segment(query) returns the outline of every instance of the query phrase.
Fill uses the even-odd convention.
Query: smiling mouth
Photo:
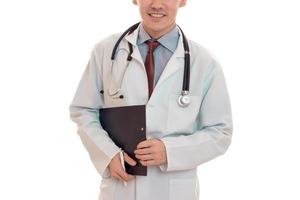
[[[151,17],[157,18],[161,18],[167,15],[160,13],[149,13],[147,14]]]

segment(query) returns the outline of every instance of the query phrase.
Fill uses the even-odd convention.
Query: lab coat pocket
[[[197,179],[170,179],[169,198],[169,200],[198,200],[199,197],[197,187]]]
[[[127,70],[123,70],[125,71],[121,74],[120,74],[116,72],[113,75],[112,73],[108,79],[107,85],[104,92],[104,97],[105,107],[113,107],[126,106],[127,93],[126,92],[126,87],[124,83],[123,79],[126,74]]]
[[[104,108],[116,107],[125,106],[127,105],[126,100],[125,102],[124,98],[122,98],[115,96],[107,96],[105,99],[105,103]]]
[[[125,106],[126,104],[126,102],[124,94],[124,89],[123,85],[120,89],[118,86],[117,87],[113,81],[111,81],[109,86],[106,90],[106,93],[104,93],[104,103],[105,101],[104,107],[114,107]]]
[[[200,108],[201,100],[200,96],[196,95],[189,95],[190,99],[190,103],[187,107],[183,107],[179,106],[178,101],[179,95],[175,94],[171,94],[169,98],[168,109],[168,115],[167,126],[168,132],[172,133],[176,132],[183,133],[192,133],[193,131],[197,116],[199,112]]]
[[[99,200],[113,200],[114,198],[115,191],[117,182],[117,180],[112,178],[103,178],[101,181],[100,187]]]

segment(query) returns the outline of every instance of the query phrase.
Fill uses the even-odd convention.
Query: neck
[[[143,22],[142,24],[144,29],[152,38],[157,39],[161,37],[172,30],[176,25],[175,21],[173,24],[172,24],[168,27],[161,31],[156,31],[152,29],[147,27]]]

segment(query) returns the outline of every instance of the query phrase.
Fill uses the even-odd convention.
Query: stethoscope
[[[178,99],[178,105],[181,107],[187,107],[190,103],[189,91],[190,73],[190,59],[189,46],[186,38],[181,28],[179,27],[183,37],[184,55],[184,67],[183,82],[181,94]],[[120,37],[116,43],[113,49],[111,57],[112,65],[111,67],[113,67],[114,62],[117,49],[122,39],[128,34],[130,34],[139,26],[140,22],[135,24],[126,30]],[[117,96],[121,89],[121,87],[119,87],[119,88],[115,90],[109,89],[108,91],[108,95],[114,98],[124,98],[124,96],[122,95]],[[131,54],[132,56],[133,50],[132,44],[128,42],[129,48],[129,53],[127,57],[127,66],[132,59]],[[125,72],[123,73],[123,77],[124,79]],[[123,80],[121,80],[122,84]]]

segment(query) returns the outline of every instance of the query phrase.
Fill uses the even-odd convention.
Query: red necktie
[[[154,65],[154,61],[153,52],[155,49],[159,44],[159,42],[155,41],[146,41],[146,43],[148,46],[148,51],[145,62],[145,66],[147,74],[148,82],[148,94],[149,100],[152,93],[154,84],[154,69],[155,71]]]

